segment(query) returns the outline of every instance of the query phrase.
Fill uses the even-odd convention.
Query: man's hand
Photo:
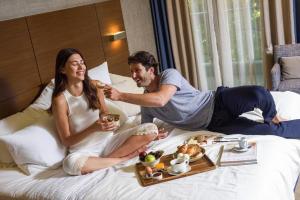
[[[121,92],[120,92],[116,89],[111,87],[111,86],[106,85],[104,88],[104,93],[107,99],[108,98],[112,100],[117,101],[119,101],[120,100]]]

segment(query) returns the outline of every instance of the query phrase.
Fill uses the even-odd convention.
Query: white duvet
[[[258,147],[258,164],[241,166],[221,167],[211,171],[190,176],[146,187],[142,187],[139,182],[135,173],[134,165],[137,161],[137,158],[121,165],[82,176],[67,176],[61,169],[45,171],[36,175],[28,176],[24,175],[18,168],[12,168],[0,169],[0,199],[36,199],[40,200],[47,199],[55,200],[78,199],[99,199],[104,200],[109,199],[116,200],[114,199],[134,200],[138,199],[153,200],[159,199],[224,200],[294,200],[294,189],[300,170],[300,140],[286,139],[275,136],[246,136],[251,140],[256,140]],[[162,149],[168,154],[175,151],[177,146],[192,135],[207,134],[207,131],[190,132],[177,129],[174,129],[168,138],[155,142],[150,148],[155,150]],[[300,118],[300,111],[298,107],[285,103],[284,99],[291,101],[299,102],[300,96],[290,92],[285,93],[272,93],[278,107],[277,108],[280,114],[291,119]],[[220,146],[218,145],[206,146],[207,155],[216,162]],[[254,114],[255,118],[259,118],[259,114]]]
[[[136,176],[134,166],[136,159],[129,161],[125,165],[98,171],[84,176],[67,176],[61,169],[48,171],[32,176],[23,175],[17,168],[5,169],[0,169],[0,195],[1,199],[51,199],[55,200],[72,199],[122,199],[126,200],[133,199],[147,199],[151,200],[160,199],[181,199],[232,200],[264,200],[268,199],[277,200],[294,200],[294,188],[298,176],[300,172],[300,143],[298,140],[286,139],[275,136],[248,136],[249,139],[257,141],[258,147],[258,164],[229,167],[219,167],[215,170],[146,187],[141,186]],[[188,132],[178,129],[174,129],[168,138],[157,142],[152,145],[151,149],[164,149],[167,153],[171,153],[175,151],[177,146],[190,136],[206,133],[208,131]],[[216,160],[220,145],[213,145],[206,147],[208,156],[213,160]]]

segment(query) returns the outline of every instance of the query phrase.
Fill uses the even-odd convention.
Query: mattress
[[[10,168],[0,169],[0,199],[49,199],[53,200],[78,199],[144,199],[154,200],[157,199],[191,199],[195,200],[199,199],[214,200],[263,200],[268,199],[277,200],[290,200],[294,199],[294,187],[300,172],[300,142],[297,140],[283,138],[275,136],[247,136],[249,140],[255,140],[257,143],[258,164],[250,165],[222,167],[218,167],[214,170],[154,185],[146,187],[141,186],[135,172],[135,163],[139,161],[135,158],[125,163],[106,169],[97,171],[93,173],[81,176],[69,176],[65,174],[61,168],[54,170],[49,170],[30,176],[26,176],[16,168],[12,167]],[[154,142],[150,145],[149,150],[154,150],[163,149],[166,154],[175,152],[177,146],[183,143],[183,141],[194,135],[207,134],[209,131],[186,131],[178,129],[173,129],[168,138]],[[220,148],[220,144],[205,146],[207,155],[215,162],[217,161]],[[238,137],[241,135],[233,135]]]

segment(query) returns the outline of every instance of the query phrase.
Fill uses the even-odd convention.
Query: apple
[[[155,156],[151,154],[148,154],[145,158],[145,162],[152,162],[156,160]]]

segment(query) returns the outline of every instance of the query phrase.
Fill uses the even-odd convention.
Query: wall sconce
[[[111,41],[121,40],[122,39],[126,38],[126,32],[124,31],[118,31],[120,32],[116,32],[112,34],[109,36]]]

